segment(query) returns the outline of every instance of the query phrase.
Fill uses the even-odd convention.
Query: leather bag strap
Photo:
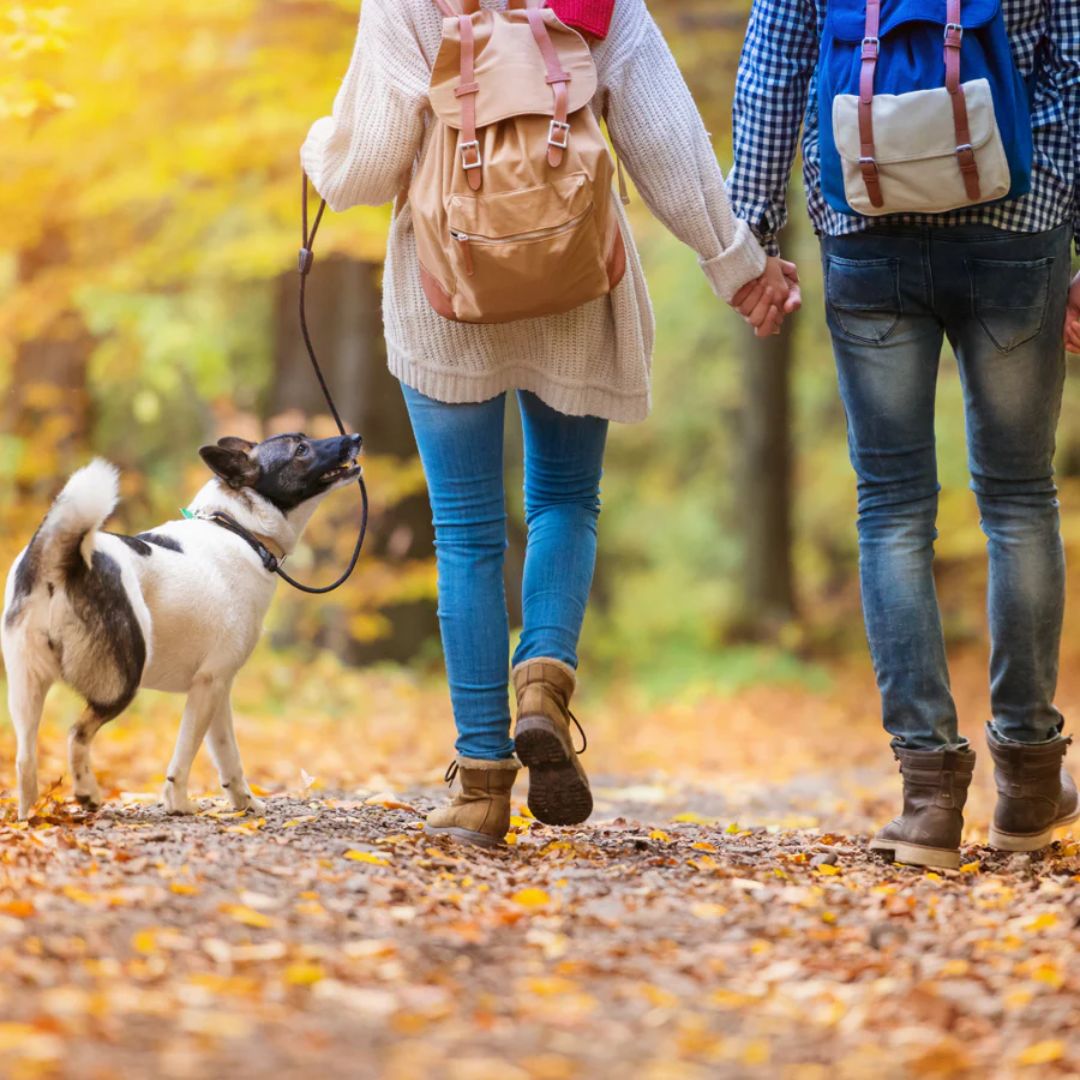
[[[459,145],[460,163],[466,174],[471,190],[478,191],[482,185],[482,154],[476,128],[476,99],[479,89],[475,74],[476,49],[475,44],[475,32],[471,16],[461,14],[458,18],[460,37],[460,82],[454,93],[461,100],[462,116],[461,139]]]
[[[547,82],[552,88],[554,99],[554,115],[549,128],[547,157],[550,165],[555,169],[561,165],[569,142],[570,128],[568,121],[569,94],[568,87],[571,77],[563,68],[556,48],[551,38],[543,12],[544,0],[526,0],[526,13],[535,39],[547,69]]]
[[[963,178],[968,199],[973,203],[981,201],[980,177],[973,147],[965,93],[961,81],[961,51],[964,31],[961,22],[962,0],[947,0],[947,23],[944,35],[944,52],[946,76],[946,85],[952,105],[955,129],[957,161]]]
[[[858,113],[860,144],[859,165],[870,202],[876,208],[881,208],[884,204],[876,158],[873,125],[873,103],[876,68],[880,50],[879,32],[880,28],[881,0],[867,0],[864,36],[861,47],[861,67],[860,71]]]

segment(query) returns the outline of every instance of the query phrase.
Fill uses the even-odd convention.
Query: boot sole
[[[551,722],[544,717],[525,717],[518,721],[515,736],[515,751],[522,764],[529,769],[528,807],[537,820],[550,825],[575,825],[586,821],[593,809],[593,799],[588,784],[582,778]]]
[[[873,840],[870,845],[870,850],[892,852],[894,861],[902,864],[949,869],[957,869],[960,864],[960,855],[958,851],[943,849],[897,841]]]
[[[1063,818],[1037,833],[1027,834],[1008,833],[991,826],[988,844],[998,850],[1013,852],[1030,852],[1040,850],[1052,843],[1054,831],[1080,820],[1080,810]]]
[[[425,824],[424,831],[426,835],[449,837],[457,841],[489,849],[503,847],[505,842],[502,838],[497,838],[484,833],[457,827],[435,827]]]

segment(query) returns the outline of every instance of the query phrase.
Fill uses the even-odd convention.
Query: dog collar
[[[232,516],[222,511],[216,511],[205,513],[181,509],[184,518],[205,520],[225,529],[242,539],[257,554],[266,570],[276,574],[287,556],[275,556],[258,537],[235,520]]]

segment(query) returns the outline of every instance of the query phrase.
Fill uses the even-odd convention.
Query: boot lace
[[[575,750],[576,755],[580,756],[587,750],[588,744],[587,736],[583,727],[573,712],[567,707],[567,713],[573,722],[581,736],[582,744],[580,748]]]
[[[451,761],[444,775],[444,780],[448,785],[452,785],[454,780],[457,776],[459,770],[459,766],[456,758]]]

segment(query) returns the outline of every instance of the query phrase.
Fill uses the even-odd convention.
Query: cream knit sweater
[[[627,275],[612,294],[564,314],[497,325],[469,325],[445,320],[431,309],[422,291],[410,210],[406,207],[391,224],[384,280],[384,319],[390,369],[401,381],[430,397],[452,403],[484,401],[512,388],[530,390],[559,412],[629,422],[643,420],[649,412],[654,323],[643,272],[622,206],[618,208],[627,251]],[[606,122],[613,142],[648,207],[676,236],[694,250],[716,294],[725,300],[764,270],[764,252],[743,223],[734,218],[709,136],[668,46],[642,0],[618,0],[610,33],[594,50],[600,83],[593,107]],[[381,205],[393,199],[424,146],[430,112],[427,100],[429,76],[440,44],[442,19],[432,0],[362,0],[361,23],[351,63],[330,115],[315,122],[301,150],[302,163],[316,189],[336,212],[358,204]],[[503,9],[507,0],[482,0],[486,8]]]

